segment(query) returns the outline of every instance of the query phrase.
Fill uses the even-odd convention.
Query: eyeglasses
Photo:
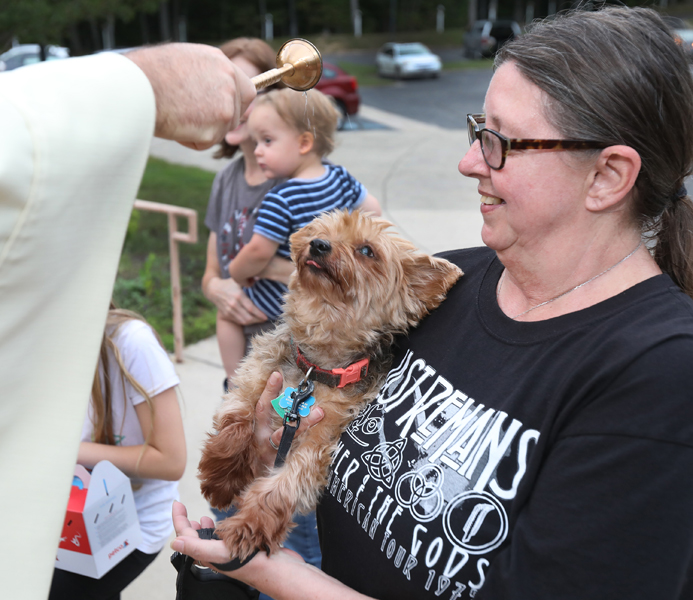
[[[605,148],[608,144],[594,141],[574,140],[510,139],[493,130],[479,127],[479,124],[484,124],[486,120],[485,114],[467,114],[467,124],[470,146],[478,139],[481,145],[482,154],[486,163],[491,169],[498,170],[503,168],[507,156],[510,150],[537,149],[576,150],[596,149]]]

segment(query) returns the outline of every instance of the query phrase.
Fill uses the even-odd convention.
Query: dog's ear
[[[408,296],[406,306],[411,325],[417,323],[444,300],[448,291],[463,274],[460,268],[447,260],[435,257],[419,252],[409,253],[404,265],[405,279]]]

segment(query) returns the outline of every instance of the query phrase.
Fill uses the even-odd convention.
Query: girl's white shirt
[[[119,350],[126,369],[148,394],[153,397],[179,384],[180,380],[168,355],[158,342],[149,326],[140,320],[129,320],[121,325],[113,340]],[[171,509],[173,501],[179,499],[177,482],[154,479],[141,479],[131,478],[134,490],[134,498],[142,533],[142,541],[137,550],[150,554],[160,551],[165,544],[172,530]],[[124,385],[120,370],[113,354],[109,349],[109,375],[112,388],[114,433],[117,445],[127,446],[142,445],[145,440],[135,409],[136,405],[145,401],[144,397],[138,393],[126,379]],[[92,418],[93,414],[91,398],[83,426],[81,441],[91,442],[93,430]]]

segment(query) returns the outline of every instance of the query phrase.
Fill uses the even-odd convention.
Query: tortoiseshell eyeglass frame
[[[584,140],[530,139],[510,139],[493,130],[479,127],[479,124],[485,124],[486,117],[484,113],[478,114],[467,114],[467,124],[470,146],[479,139],[484,160],[489,167],[494,170],[499,170],[503,168],[507,156],[511,150],[536,149],[575,150],[602,149],[609,145],[602,142]],[[484,149],[482,138],[482,132],[494,135],[499,140],[501,147],[501,165],[495,166],[490,163]]]

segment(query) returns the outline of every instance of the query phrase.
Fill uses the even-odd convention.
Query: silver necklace
[[[636,253],[642,244],[642,239],[634,250],[610,267],[582,283],[552,298],[534,306],[510,318],[514,320],[536,309],[555,301],[580,288],[588,284],[615,268]],[[496,295],[498,302],[500,293],[507,269],[504,269],[499,282]]]

